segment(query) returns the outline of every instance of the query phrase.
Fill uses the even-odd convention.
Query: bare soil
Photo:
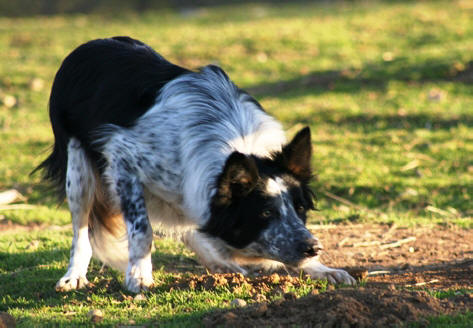
[[[262,276],[232,280],[234,275],[203,275],[186,281],[190,286],[208,289],[216,288],[223,278],[233,288],[239,288],[238,283],[247,284],[254,292],[256,303],[245,307],[215,312],[205,317],[204,324],[209,327],[216,326],[250,327],[257,326],[285,327],[294,325],[304,327],[388,327],[401,326],[408,322],[419,322],[426,325],[425,317],[473,311],[473,235],[471,231],[456,227],[444,228],[401,228],[394,226],[356,224],[352,225],[312,226],[313,233],[322,241],[326,251],[322,256],[322,262],[330,266],[345,268],[362,281],[361,287],[332,289],[324,293],[319,293],[317,285],[307,297],[298,298],[290,293],[285,293],[288,286],[300,284],[299,278],[278,275],[280,288],[283,298],[269,304],[264,297],[257,297],[266,290],[263,286],[274,286],[275,275]],[[437,291],[448,290],[452,296],[441,299],[433,296]]]

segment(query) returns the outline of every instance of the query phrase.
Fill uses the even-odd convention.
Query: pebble
[[[319,294],[319,290],[317,289],[313,289],[310,291],[310,295],[318,295]]]
[[[239,298],[235,299],[230,303],[231,306],[238,307],[243,307],[247,305],[247,302],[245,300],[241,299],[237,299]]]
[[[144,301],[146,300],[146,296],[142,294],[138,294],[134,297],[134,301]]]
[[[34,91],[39,91],[43,89],[44,85],[44,81],[42,79],[38,78],[35,78],[31,80],[30,84],[30,88]]]
[[[268,311],[268,307],[266,303],[263,303],[261,304],[256,308],[256,312],[260,313],[264,313]]]
[[[98,323],[98,322],[102,321],[104,316],[102,311],[98,309],[93,309],[88,312],[87,317],[94,323]]]
[[[3,99],[3,103],[7,108],[11,108],[15,106],[17,103],[17,101],[15,97],[11,95],[5,95]]]
[[[237,318],[237,315],[236,314],[232,312],[229,312],[224,315],[224,319],[227,321],[232,321]]]

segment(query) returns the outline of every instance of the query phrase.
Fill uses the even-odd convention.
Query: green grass
[[[38,209],[1,211],[0,215],[19,224],[34,222],[62,225],[69,221],[66,204],[57,207],[53,194],[41,183],[38,175],[29,176],[29,172],[45,157],[52,141],[47,111],[48,94],[55,73],[64,57],[78,45],[90,39],[118,35],[129,35],[145,41],[173,62],[192,68],[212,63],[220,64],[238,85],[249,90],[269,112],[283,122],[290,135],[305,124],[312,127],[314,151],[313,165],[318,176],[312,187],[318,195],[318,211],[311,216],[311,222],[322,223],[355,221],[393,223],[404,225],[456,225],[473,229],[471,202],[473,195],[473,72],[467,82],[455,78],[473,61],[473,10],[466,1],[380,2],[362,2],[286,5],[244,5],[206,9],[186,15],[171,11],[104,15],[71,15],[25,18],[0,18],[0,160],[0,190],[16,188]],[[78,325],[87,322],[86,314],[90,308],[99,307],[105,311],[107,324],[124,323],[130,321],[177,325],[194,325],[204,312],[217,307],[227,306],[224,301],[236,297],[228,291],[209,292],[156,290],[145,302],[118,301],[103,288],[90,293],[78,292],[56,294],[52,287],[66,269],[71,235],[61,230],[0,235],[0,310],[7,310],[18,318],[20,327],[42,323]],[[155,264],[179,260],[182,246],[167,241],[158,245],[164,249],[155,256]],[[174,276],[165,269],[154,272],[156,281],[167,281]],[[344,205],[326,196],[326,191],[351,201],[356,207]],[[5,96],[14,96],[18,104],[11,108],[1,103]],[[121,282],[121,275],[107,270],[105,280]],[[98,277],[99,264],[94,263],[91,278]],[[470,314],[458,318],[459,322],[473,322]],[[28,247],[32,240],[40,240],[39,247]],[[31,83],[36,79],[45,85],[34,88]]]

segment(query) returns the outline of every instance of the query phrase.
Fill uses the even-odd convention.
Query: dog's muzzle
[[[319,255],[321,250],[323,250],[323,246],[321,244],[317,239],[313,238],[309,238],[309,239],[300,242],[297,246],[297,251],[305,257],[309,258],[312,257]]]

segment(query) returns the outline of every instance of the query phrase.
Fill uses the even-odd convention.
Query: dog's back
[[[93,40],[78,47],[71,54],[66,57],[56,75],[52,88],[50,99],[50,118],[55,138],[53,152],[38,168],[45,169],[45,177],[56,186],[60,196],[64,197],[67,156],[67,143],[71,137],[77,138],[95,162],[100,162],[101,158],[100,154],[93,146],[94,133],[97,128],[105,124],[112,124],[124,127],[130,126],[153,105],[160,90],[166,83],[189,71],[168,62],[151,48],[139,41],[126,37],[116,37],[112,38]]]

